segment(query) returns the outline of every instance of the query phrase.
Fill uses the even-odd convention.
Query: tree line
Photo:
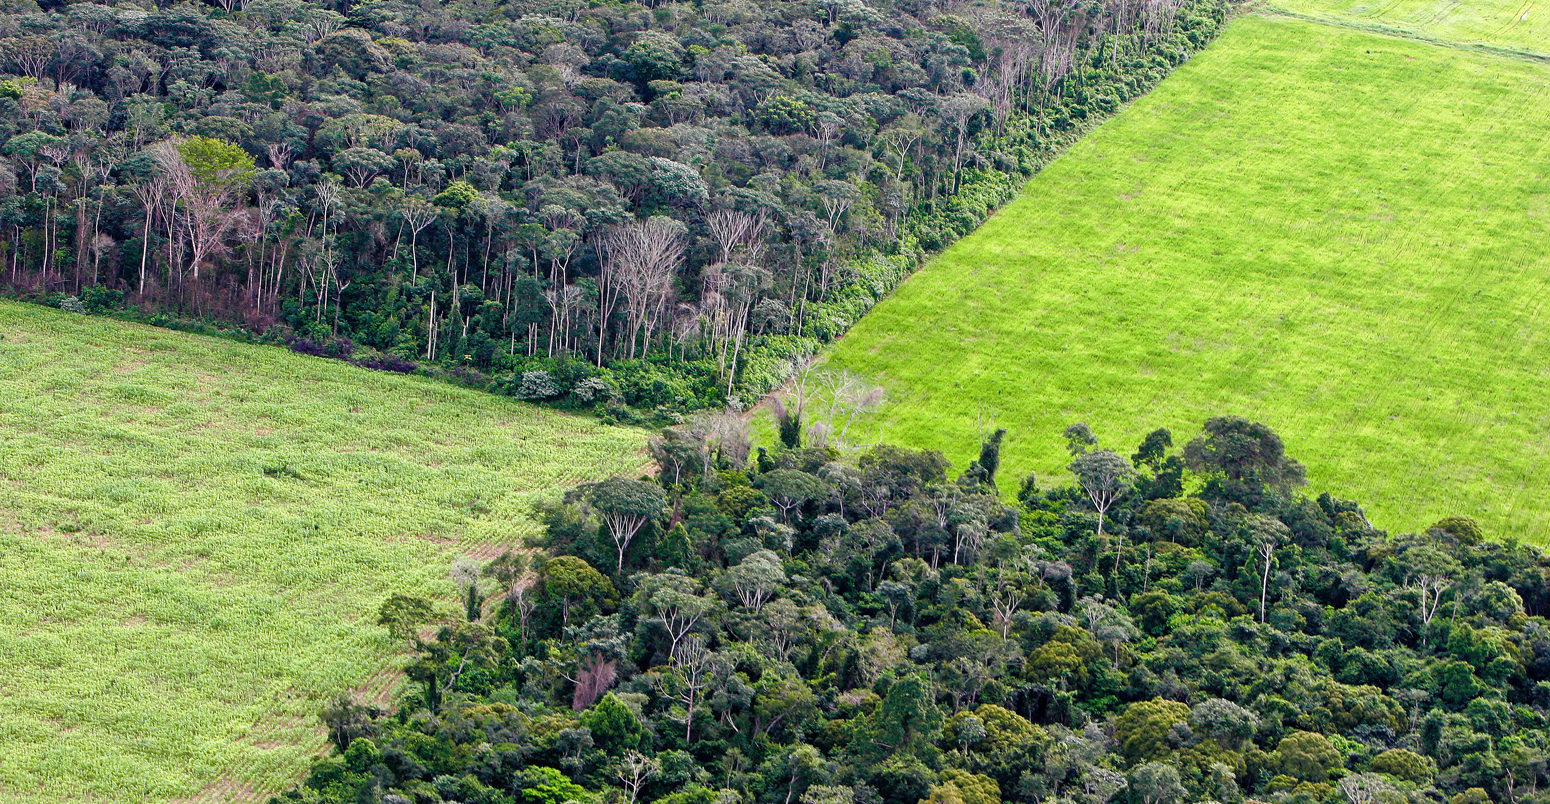
[[[1144,90],[1211,38],[1226,16],[1223,0],[1002,0],[940,4],[906,0],[798,0],[652,3],[563,0],[463,0],[431,5],[400,0],[243,0],[105,5],[17,0],[0,23],[0,285],[76,310],[121,310],[234,324],[318,352],[400,367],[411,361],[455,367],[523,398],[693,408],[764,393],[800,357],[840,332],[927,254],[971,230],[1063,141]]]
[[[984,434],[979,458],[956,474],[940,453],[882,445],[840,452],[832,435],[815,447],[811,419],[783,423],[780,446],[754,449],[738,418],[704,413],[655,439],[656,476],[587,483],[542,509],[544,549],[454,568],[463,604],[450,614],[426,600],[396,595],[382,605],[379,622],[412,653],[409,690],[390,714],[342,696],[322,714],[337,749],[279,802],[798,804],[906,804],[1270,802],[1545,802],[1550,749],[1550,562],[1538,548],[1486,540],[1472,520],[1451,516],[1422,533],[1388,534],[1372,526],[1356,502],[1305,493],[1304,471],[1269,427],[1236,417],[1213,418],[1179,450],[1167,430],[1155,430],[1132,452],[1107,448],[1085,424],[1067,429],[1070,477],[1006,479],[998,473],[1004,430]]]

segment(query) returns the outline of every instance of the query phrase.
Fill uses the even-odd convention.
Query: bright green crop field
[[[325,741],[316,717],[322,701],[351,688],[385,701],[395,683],[395,646],[374,623],[375,608],[391,591],[450,596],[449,565],[458,554],[488,555],[532,532],[531,502],[584,479],[641,470],[645,435],[418,378],[374,372],[283,351],[0,301],[0,801],[252,801],[293,783]]]
[[[1218,42],[1039,174],[1017,200],[902,285],[840,341],[827,360],[885,386],[889,404],[853,429],[866,439],[944,449],[960,468],[975,455],[980,414],[1011,430],[1002,471],[1012,481],[1031,470],[1059,484],[1069,482],[1060,434],[1065,425],[1084,419],[1107,444],[1129,453],[1149,429],[1166,425],[1182,443],[1211,415],[1239,414],[1271,424],[1308,468],[1313,488],[1361,500],[1380,528],[1414,530],[1452,513],[1474,516],[1496,537],[1550,538],[1550,199],[1550,66],[1281,17],[1247,16],[1232,23]]]
[[[1550,56],[1550,0],[1272,0],[1274,5],[1292,12],[1359,25],[1368,25],[1449,42],[1494,46]]]

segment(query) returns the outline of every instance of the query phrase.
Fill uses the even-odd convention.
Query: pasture
[[[1454,43],[1497,47],[1550,57],[1550,3],[1544,0],[1353,0],[1273,0],[1273,5],[1294,13]]]
[[[885,386],[889,403],[856,426],[864,439],[943,449],[960,469],[977,451],[977,420],[988,413],[1011,432],[1003,454],[1003,490],[1032,470],[1051,483],[1069,483],[1060,431],[1085,419],[1105,443],[1128,454],[1151,427],[1171,427],[1179,446],[1211,415],[1240,414],[1274,426],[1309,469],[1311,488],[1361,500],[1379,528],[1414,530],[1450,513],[1475,516],[1493,537],[1550,538],[1550,483],[1543,472],[1550,450],[1550,183],[1550,66],[1283,17],[1247,16],[1232,23],[1218,42],[1034,178],[1020,197],[901,286],[836,345],[826,361]]]
[[[457,555],[487,556],[531,533],[530,503],[588,478],[635,472],[645,463],[642,432],[563,415],[424,379],[380,373],[285,352],[0,301],[0,740],[0,799],[12,802],[254,801],[290,785],[325,744],[317,716],[322,701],[351,688],[384,703],[397,682],[394,659],[399,650],[374,623],[376,606],[392,591],[449,597],[448,567]]]

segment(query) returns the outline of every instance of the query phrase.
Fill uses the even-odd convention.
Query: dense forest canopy
[[[10,1],[0,25],[0,284],[79,311],[121,308],[272,329],[300,349],[407,371],[410,359],[456,367],[526,399],[694,408],[766,392],[790,366],[849,325],[928,253],[970,231],[1060,144],[1150,86],[1212,37],[1226,16],[1223,0],[987,0],[980,2],[801,0],[648,3],[565,0],[125,2],[113,4]]]
[[[1422,534],[1389,535],[1374,528],[1355,502],[1303,493],[1303,470],[1268,427],[1233,417],[1213,419],[1179,450],[1166,430],[1155,431],[1129,456],[1104,446],[1084,424],[1068,428],[1071,481],[998,478],[1001,432],[986,436],[978,460],[955,476],[941,454],[881,445],[849,455],[804,443],[802,427],[786,427],[778,449],[754,451],[733,418],[707,416],[664,433],[652,446],[661,469],[653,479],[618,478],[582,486],[545,509],[546,550],[455,569],[466,604],[449,618],[427,601],[398,595],[383,604],[379,621],[413,650],[410,691],[390,716],[343,697],[322,714],[338,749],[281,801],[752,804],[994,804],[998,802],[1548,802],[1546,707],[1550,705],[1550,562],[1538,549],[1486,541],[1471,520],[1450,517]]]

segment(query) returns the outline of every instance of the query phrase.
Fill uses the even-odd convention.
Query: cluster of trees
[[[1000,431],[985,438],[979,459],[954,478],[941,454],[880,445],[847,455],[806,442],[802,425],[782,426],[782,447],[754,451],[733,418],[708,417],[665,432],[652,446],[661,468],[655,478],[616,478],[580,487],[545,511],[547,550],[456,570],[467,604],[423,642],[435,616],[431,602],[396,596],[383,606],[380,622],[413,648],[410,693],[389,716],[342,698],[323,714],[339,750],[279,802],[794,804],[904,804],[1272,802],[1547,802],[1550,758],[1550,561],[1537,549],[1486,541],[1471,520],[1450,517],[1422,534],[1389,535],[1374,528],[1354,502],[1302,494],[1303,472],[1269,428],[1238,418],[1215,418],[1179,451],[1160,429],[1128,456],[1104,447],[1083,424],[1068,429],[1073,483],[1045,488],[1033,477],[1001,490]]]
[[[310,350],[328,341],[510,378],[508,391],[535,399],[564,398],[610,363],[633,375],[610,390],[633,404],[717,405],[743,381],[767,387],[805,342],[834,336],[928,251],[968,231],[1065,137],[1147,88],[1214,35],[1225,14],[1224,0],[1043,0],[937,4],[906,0],[798,0],[689,2],[240,0],[106,4],[18,1],[0,20],[0,285],[84,310],[133,308],[283,331]]]

